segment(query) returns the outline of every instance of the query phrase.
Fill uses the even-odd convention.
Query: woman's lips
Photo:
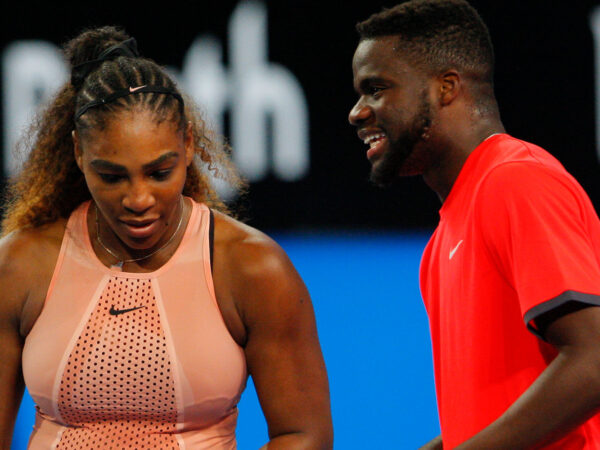
[[[132,222],[122,222],[128,235],[132,238],[137,239],[144,239],[149,237],[153,235],[157,231],[159,223],[158,219],[149,222],[145,221],[145,222],[139,224]]]

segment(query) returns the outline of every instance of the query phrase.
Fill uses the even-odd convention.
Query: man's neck
[[[481,123],[477,128],[470,128],[464,133],[457,132],[448,135],[452,137],[444,145],[444,150],[435,153],[447,156],[437,165],[431,168],[432,169],[422,175],[427,185],[436,192],[442,203],[443,203],[449,194],[461,170],[470,154],[484,141],[493,135],[506,132],[501,122],[498,120],[487,123]]]

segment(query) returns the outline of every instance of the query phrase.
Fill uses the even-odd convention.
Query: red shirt
[[[556,159],[539,147],[502,134],[491,137],[478,146],[468,158],[440,212],[440,222],[425,250],[421,265],[421,290],[429,316],[433,349],[437,395],[444,448],[452,448],[465,441],[494,421],[530,386],[556,355],[555,349],[536,336],[532,321],[540,314],[571,300],[600,305],[600,222],[585,192]],[[549,448],[574,449],[600,449],[600,416],[596,416]]]

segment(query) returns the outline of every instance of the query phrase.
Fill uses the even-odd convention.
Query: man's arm
[[[508,449],[521,449],[530,448],[556,441],[597,413],[600,406],[600,307],[590,306],[562,316],[547,325],[544,336],[558,351],[558,355],[538,378],[504,414],[489,426],[458,447],[460,449],[479,449],[483,448]]]
[[[441,435],[439,436],[438,436],[421,447],[420,446],[419,450],[443,450],[443,446],[442,439]]]

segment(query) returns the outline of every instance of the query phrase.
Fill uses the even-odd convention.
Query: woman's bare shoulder
[[[227,260],[229,266],[238,267],[246,272],[254,267],[260,268],[262,273],[270,265],[274,263],[279,264],[287,261],[287,256],[278,244],[266,234],[227,215],[215,211],[215,222],[214,233],[215,251]],[[253,262],[249,266],[247,262]]]
[[[40,313],[44,302],[45,297],[60,250],[66,224],[65,220],[58,221],[35,229],[19,230],[11,233],[0,239],[0,310],[2,317],[13,320],[17,323],[22,337],[26,336]]]
[[[0,272],[7,270],[15,270],[24,264],[28,265],[31,270],[33,261],[33,266],[38,266],[54,254],[59,252],[63,237],[67,221],[62,219],[55,222],[36,228],[18,230],[10,233],[0,239]]]
[[[266,234],[232,217],[218,211],[213,210],[215,221],[215,239],[219,238],[222,243],[227,243],[231,244],[240,243],[256,243],[272,241]]]
[[[21,297],[34,289],[43,288],[42,284],[48,282],[58,257],[65,228],[65,221],[61,220],[38,228],[14,231],[0,239],[0,292],[15,297]]]
[[[227,275],[223,278],[228,280],[237,299],[251,302],[258,301],[262,303],[277,295],[275,285],[282,290],[304,292],[305,288],[303,283],[285,251],[272,239],[264,233],[225,215],[216,213],[215,218],[215,239],[214,252],[215,270]]]
[[[285,252],[276,242],[264,233],[223,214],[215,213],[213,272],[218,301],[229,330],[240,345],[247,345],[249,332],[258,330],[265,326],[271,326],[284,316],[293,315],[290,311],[296,311],[298,304],[310,304],[309,296],[305,286]]]

